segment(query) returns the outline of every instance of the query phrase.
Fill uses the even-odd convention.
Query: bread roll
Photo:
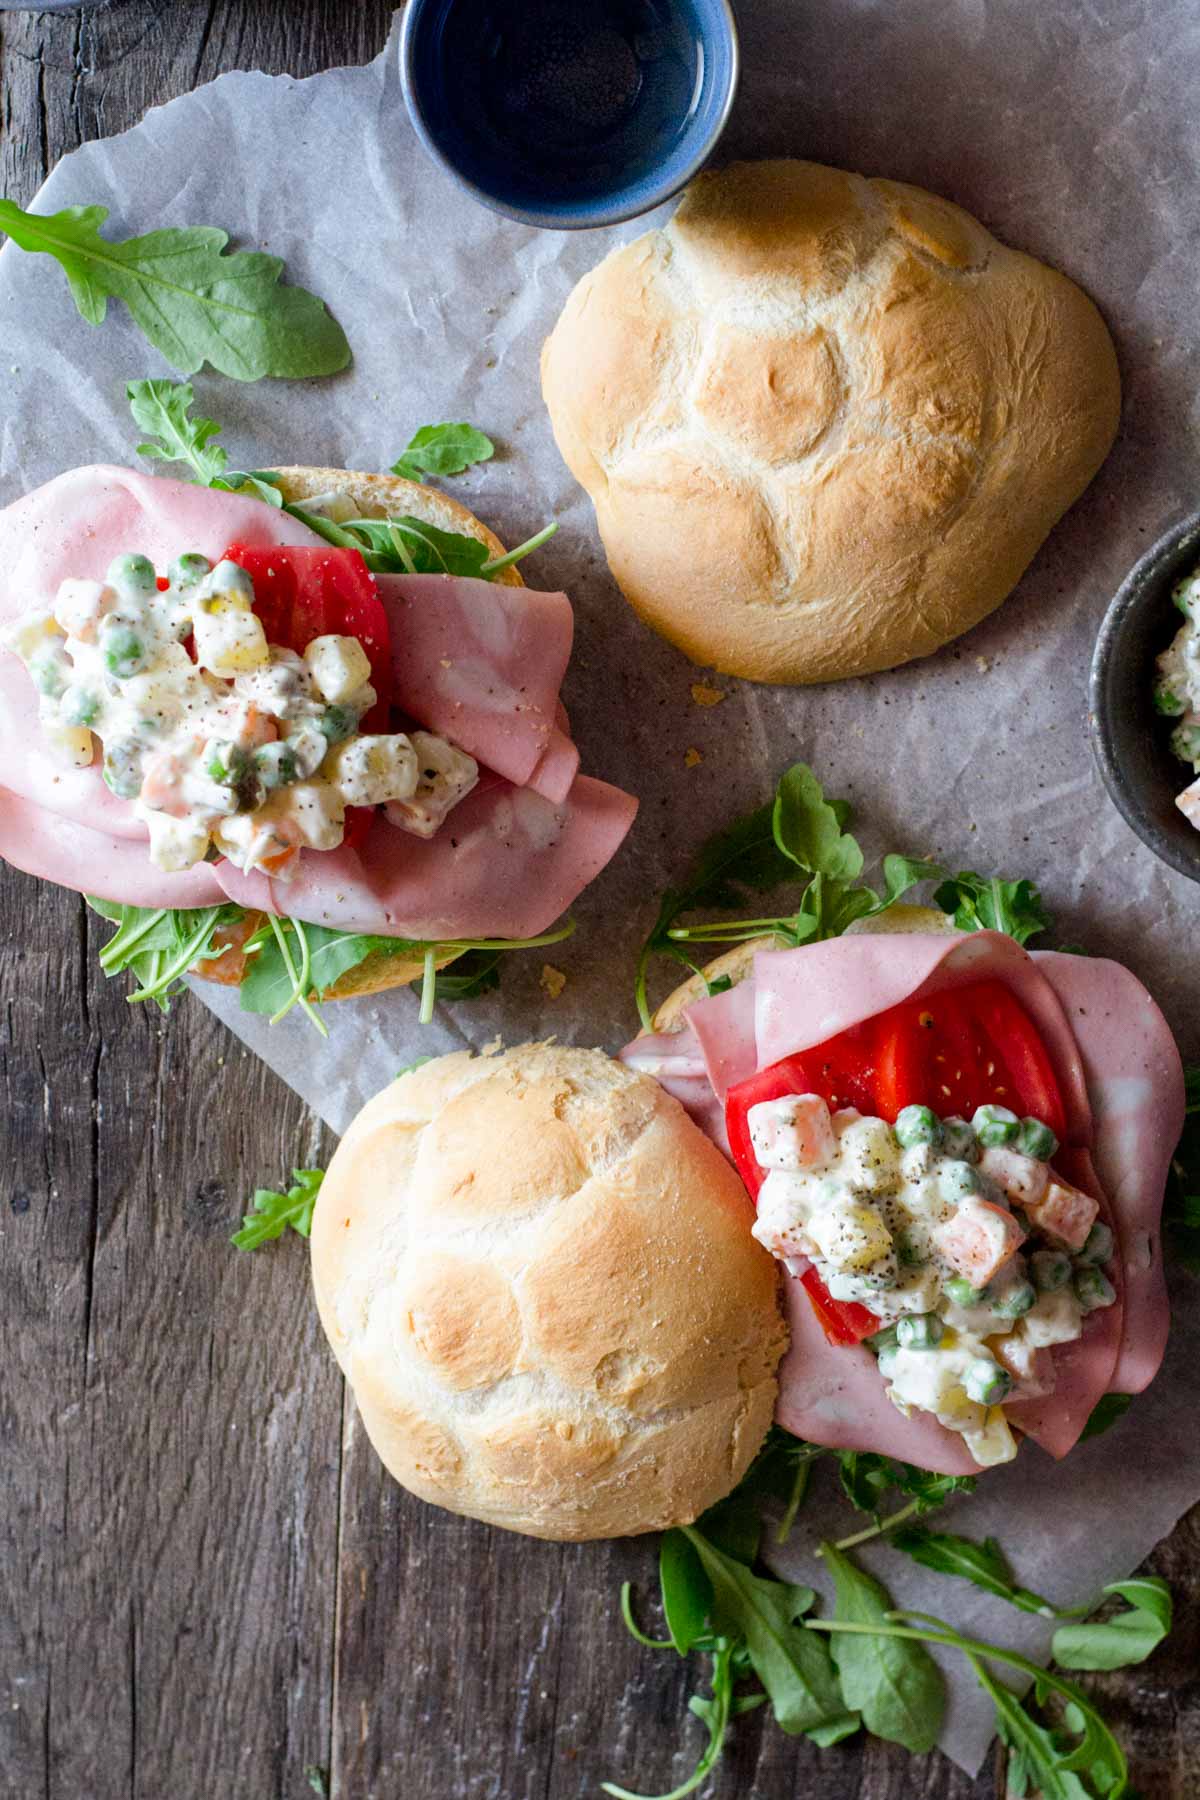
[[[305,466],[285,466],[274,471],[276,483],[285,500],[299,503],[336,490],[351,499],[360,518],[409,516],[444,530],[471,536],[485,544],[491,556],[504,556],[505,545],[461,503],[433,488],[394,475]],[[423,977],[424,960],[381,951],[373,951],[315,999],[328,1000],[365,996],[412,983]],[[242,924],[216,936],[218,942],[227,942],[230,947],[221,957],[197,963],[189,973],[225,985],[239,985],[246,971],[240,945],[259,927],[264,915],[252,912]],[[519,570],[512,564],[494,576],[498,584],[524,586]],[[438,958],[439,970],[457,959],[453,953]]]
[[[337,1149],[318,1200],[311,1237],[314,1286],[322,1323],[352,1387],[369,1437],[391,1473],[413,1493],[444,1507],[536,1537],[573,1540],[645,1532],[692,1520],[739,1481],[771,1422],[784,1335],[773,1261],[750,1236],[752,1209],[739,1179],[718,1151],[656,1082],[597,1052],[532,1044],[490,1058],[453,1053],[400,1077],[361,1112]]]
[[[919,189],[797,161],[746,162],[696,179],[669,224],[615,250],[575,287],[542,354],[543,391],[563,459],[592,497],[611,572],[639,615],[699,663],[758,681],[807,684],[882,670],[933,651],[986,616],[1012,589],[1048,532],[1096,472],[1116,435],[1120,386],[1112,341],[1093,303],[1063,275],[1000,243],[962,209]]]

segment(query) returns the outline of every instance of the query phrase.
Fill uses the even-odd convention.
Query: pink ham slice
[[[629,1067],[654,1076],[661,1086],[681,1103],[692,1118],[723,1151],[728,1154],[723,1101],[715,1092],[696,1033],[688,1023],[682,1029],[658,1034],[646,1033],[635,1039],[620,1052],[620,1057]]]
[[[283,913],[312,923],[353,932],[432,940],[489,937],[523,938],[547,930],[612,857],[631,825],[638,802],[621,790],[584,776],[577,777],[566,801],[558,808],[537,794],[490,775],[457,807],[435,839],[423,840],[377,819],[362,849],[303,854],[298,872],[290,881],[273,880],[258,872],[247,876],[226,862],[214,866],[227,896],[248,908]]]
[[[736,1005],[732,993],[703,1000],[687,1011],[694,1056],[702,1060],[715,1101],[741,1075],[805,1049],[908,999],[989,977],[1003,980],[1029,1010],[1055,1062],[1068,1117],[1068,1142],[1056,1160],[1066,1177],[1097,1196],[1118,1237],[1117,1305],[1089,1316],[1080,1341],[1054,1350],[1055,1393],[1008,1406],[1012,1420],[1053,1455],[1061,1457],[1074,1445],[1095,1403],[1105,1391],[1140,1391],[1158,1369],[1169,1323],[1157,1235],[1167,1167],[1183,1121],[1183,1076],[1171,1033],[1137,978],[1116,964],[1052,953],[1030,954],[1001,934],[979,933],[964,937],[906,935],[846,938],[790,951],[761,953]],[[779,1422],[813,1441],[882,1451],[943,1472],[964,1472],[941,1458],[967,1456],[966,1473],[975,1467],[963,1444],[926,1415],[906,1419],[890,1404],[870,1352],[830,1345],[796,1279],[785,1279],[795,1347],[781,1371]],[[752,1007],[755,1034],[751,1059],[747,1020]],[[646,1040],[635,1040],[625,1054],[636,1053]],[[693,1099],[693,1117],[705,1109]]]
[[[222,903],[226,898],[212,864],[203,863],[178,875],[161,871],[149,862],[145,845],[130,839],[110,835],[53,814],[0,788],[0,855],[13,866],[41,878],[115,902],[150,908],[190,908]]]
[[[448,737],[483,764],[519,786],[531,786],[555,802],[565,799],[578,765],[578,754],[557,722],[558,696],[571,652],[574,616],[567,596],[496,585],[482,580],[435,575],[380,576],[377,583],[391,623],[396,703],[429,729]]]
[[[378,581],[393,627],[398,703],[421,726],[451,737],[486,767],[480,786],[437,837],[425,843],[378,821],[371,834],[371,868],[352,850],[304,857],[298,878],[286,887],[221,866],[174,877],[155,870],[145,849],[147,833],[128,803],[111,795],[96,764],[84,770],[62,769],[43,742],[32,683],[18,659],[0,652],[0,717],[6,749],[2,853],[33,874],[135,905],[200,905],[226,894],[251,906],[294,907],[303,918],[383,935],[458,937],[535,935],[550,924],[616,852],[637,807],[628,795],[577,775],[579,758],[558,693],[572,644],[572,613],[566,596],[449,577],[381,577]],[[98,466],[68,472],[0,512],[0,624],[52,604],[63,578],[103,578],[115,555],[137,549],[163,570],[182,551],[197,551],[215,561],[233,541],[253,547],[322,544],[322,540],[292,516],[254,500],[116,467]]]

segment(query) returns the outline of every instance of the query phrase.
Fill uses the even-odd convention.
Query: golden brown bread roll
[[[646,621],[699,662],[755,680],[810,683],[881,670],[931,652],[984,617],[1009,594],[1052,526],[1088,483],[1111,446],[1120,410],[1114,346],[1094,304],[1063,275],[1000,243],[959,207],[916,188],[792,160],[737,164],[694,181],[669,224],[615,250],[576,286],[542,354],[543,391],[563,459],[592,497],[609,566],[628,600]]]
[[[320,1316],[377,1451],[396,1478],[417,1495],[458,1512],[543,1538],[580,1539],[645,1532],[692,1520],[740,1479],[771,1422],[784,1337],[775,1266],[749,1234],[753,1211],[740,1180],[719,1152],[655,1081],[598,1052],[532,1044],[489,1058],[455,1053],[407,1073],[367,1105],[338,1146],[318,1201],[311,1235],[313,1278]]]

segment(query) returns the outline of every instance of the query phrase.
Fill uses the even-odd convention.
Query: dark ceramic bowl
[[[615,224],[650,210],[682,189],[707,160],[724,128],[736,91],[739,69],[737,32],[730,0],[406,0],[400,38],[400,79],[412,123],[426,150],[485,206],[526,224],[557,229],[580,229]]]
[[[1200,883],[1200,833],[1175,805],[1175,798],[1193,779],[1188,765],[1173,756],[1169,747],[1171,721],[1156,714],[1152,703],[1156,655],[1168,646],[1183,620],[1170,599],[1171,586],[1200,563],[1200,515],[1197,511],[1166,533],[1136,564],[1112,600],[1100,630],[1093,659],[1090,686],[1092,741],[1099,769],[1113,802],[1144,843],[1174,869]]]

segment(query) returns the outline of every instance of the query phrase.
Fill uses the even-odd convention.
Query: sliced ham
[[[0,788],[0,855],[14,867],[60,885],[110,901],[155,909],[204,907],[224,901],[225,896],[212,864],[202,863],[181,874],[162,872],[150,863],[143,844],[88,827],[53,814]]]
[[[378,818],[361,849],[302,854],[298,873],[289,880],[274,880],[259,872],[248,875],[223,862],[215,867],[227,897],[249,908],[275,912],[345,931],[429,940],[533,936],[547,929],[609,861],[630,827],[638,803],[623,791],[584,776],[578,776],[565,803],[557,807],[531,791],[488,775],[452,813],[436,837],[424,841]]]
[[[569,761],[568,741],[557,722],[558,696],[573,644],[573,613],[567,596],[498,585],[483,580],[435,575],[381,575],[377,584],[391,621],[396,703],[429,729],[449,738],[486,766],[519,786],[536,785],[549,799],[563,799],[575,772],[573,766],[564,786],[554,781],[553,770]],[[542,764],[542,783],[531,781]]]
[[[1153,999],[1130,972],[1115,961],[1052,953],[1036,953],[1037,966],[1055,989],[1078,1044],[1094,1116],[1093,1158],[1102,1188],[1109,1198],[1120,1251],[1124,1290],[1124,1331],[1110,1385],[1119,1393],[1140,1393],[1159,1369],[1170,1327],[1161,1235],[1162,1201],[1171,1158],[1183,1127],[1185,1105],[1182,1066],[1172,1033]]]
[[[167,877],[149,862],[146,827],[104,784],[98,762],[83,770],[62,768],[43,740],[34,685],[17,657],[0,652],[0,727],[5,745],[3,854],[31,873],[139,906],[198,905],[227,894],[249,906],[286,910],[293,903],[299,917],[372,933],[428,938],[535,935],[550,924],[615,853],[636,811],[631,797],[578,775],[579,757],[559,695],[574,631],[567,597],[455,577],[381,577],[378,585],[391,619],[397,703],[418,725],[451,738],[484,766],[483,780],[432,840],[420,841],[378,820],[370,837],[370,867],[354,850],[305,855],[298,878],[285,886],[220,865]],[[320,545],[323,541],[291,515],[251,499],[116,467],[71,470],[0,512],[0,626],[34,610],[50,610],[64,578],[102,579],[117,554],[138,550],[162,569],[186,550],[217,560],[228,546]]]
[[[714,1090],[697,1035],[688,1023],[682,1029],[656,1034],[646,1033],[635,1039],[620,1052],[620,1058],[631,1068],[653,1075],[664,1089],[679,1101],[692,1118],[723,1151],[728,1154],[723,1101]]]
[[[1067,1112],[1067,1135],[1054,1164],[1064,1177],[1097,1199],[1117,1238],[1118,1254],[1111,1268],[1118,1303],[1088,1316],[1078,1342],[1054,1348],[1054,1392],[1007,1405],[1010,1419],[1056,1458],[1073,1448],[1096,1402],[1107,1391],[1140,1392],[1160,1366],[1169,1323],[1160,1242],[1160,1219],[1167,1169],[1184,1117],[1183,1074],[1171,1032],[1150,997],[1129,970],[1100,959],[1027,952],[1002,934],[983,932],[961,936],[906,934],[843,938],[795,950],[759,953],[752,976],[731,992],[699,1001],[686,1011],[690,1084],[697,1085],[696,1061],[702,1062],[714,1105],[692,1092],[688,1109],[703,1123],[735,1081],[790,1054],[797,1054],[904,1001],[987,978],[1002,980],[1031,1015],[1054,1062]],[[784,1278],[794,1343],[781,1372],[778,1418],[786,1428],[817,1442],[880,1451],[941,1472],[970,1473],[976,1468],[961,1439],[918,1411],[905,1419],[890,1402],[870,1351],[829,1344],[798,1279]],[[652,1042],[661,1061],[669,1061],[671,1034],[656,1040],[636,1039],[624,1054],[632,1060]]]

